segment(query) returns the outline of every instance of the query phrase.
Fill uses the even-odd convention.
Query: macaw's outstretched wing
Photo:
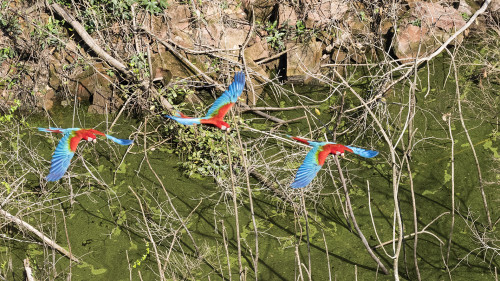
[[[352,146],[345,146],[349,148],[354,152],[352,153],[354,153],[363,157],[367,158],[371,158],[377,156],[379,152],[373,150],[369,150]]]
[[[60,179],[66,172],[68,168],[76,150],[77,145],[81,139],[74,131],[70,131],[65,133],[63,137],[59,142],[53,155],[51,162],[51,166],[49,175],[45,178],[49,181],[56,181]]]
[[[172,119],[184,125],[188,125],[201,124],[201,118],[193,118],[187,117],[175,116],[165,115],[165,117]]]
[[[205,117],[206,118],[215,118],[222,119],[233,105],[237,102],[238,98],[242,93],[245,85],[245,74],[242,72],[237,72],[234,77],[234,81],[228,88],[213,104],[209,109]]]
[[[125,139],[119,139],[110,135],[106,134],[105,133],[106,138],[107,138],[121,145],[129,145],[133,143],[133,140]]]
[[[319,155],[323,148],[322,146],[314,146],[308,153],[305,158],[302,164],[298,170],[294,181],[291,185],[292,188],[301,188],[306,186],[313,180],[320,169],[323,166],[319,164],[318,159]]]

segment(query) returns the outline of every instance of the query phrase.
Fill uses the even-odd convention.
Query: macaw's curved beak
[[[95,144],[97,141],[95,137],[93,140],[92,138],[92,142]]]

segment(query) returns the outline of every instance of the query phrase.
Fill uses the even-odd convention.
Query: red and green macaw
[[[177,112],[174,116],[166,115],[165,116],[178,122],[184,125],[205,124],[212,125],[217,127],[222,130],[230,130],[230,125],[222,120],[231,107],[235,104],[239,97],[242,93],[245,85],[245,76],[243,72],[236,72],[233,83],[229,87],[213,104],[209,109],[205,117],[197,118],[188,117],[180,112]]]
[[[133,143],[133,140],[123,139],[119,139],[94,129],[90,129],[70,128],[64,129],[49,127],[49,129],[43,128],[38,128],[39,131],[54,133],[62,133],[63,135],[57,146],[52,158],[50,172],[46,179],[49,181],[57,181],[64,175],[68,168],[76,150],[79,142],[83,139],[83,140],[96,142],[96,135],[104,136],[109,139],[121,145],[129,145]]]
[[[291,138],[313,147],[306,156],[302,164],[298,170],[294,181],[291,185],[292,188],[299,188],[306,187],[315,177],[318,172],[321,168],[329,154],[341,155],[343,158],[345,151],[350,152],[361,156],[367,158],[375,157],[379,152],[351,146],[345,146],[341,144],[337,144],[332,142],[320,142],[310,141],[297,137],[288,136]]]

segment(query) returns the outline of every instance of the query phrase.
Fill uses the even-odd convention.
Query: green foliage
[[[296,32],[297,36],[300,36],[304,34],[306,30],[306,27],[304,23],[302,22],[304,21],[298,20],[296,23]]]
[[[145,54],[143,53],[139,53],[137,54],[132,56],[130,60],[129,65],[130,68],[134,74],[139,75],[141,71],[141,70],[145,70],[144,72],[147,78],[148,77],[149,77],[148,63],[147,63]]]
[[[416,19],[410,22],[410,23],[415,26],[420,27],[421,27],[421,19]]]
[[[50,16],[46,24],[41,23],[37,23],[35,29],[31,32],[31,36],[35,39],[42,43],[41,44],[42,49],[53,46],[60,48],[64,47],[64,42],[59,38],[63,37],[62,34],[64,30],[63,26],[65,22],[64,20],[58,20]]]
[[[100,22],[113,22],[117,20],[132,20],[132,5],[137,4],[135,9],[143,9],[155,15],[161,14],[168,6],[167,0],[159,0],[155,1],[145,0],[90,0],[83,11],[84,26],[89,33],[93,32],[97,27],[96,25]]]
[[[466,21],[469,21],[470,17],[470,15],[468,15],[468,14],[464,12],[465,13],[461,13],[462,18]]]
[[[16,54],[14,50],[9,47],[4,47],[6,48],[0,48],[0,65],[4,60],[14,58]]]
[[[196,126],[182,126],[177,133],[178,138],[175,140],[177,143],[176,153],[187,158],[178,164],[183,168],[185,174],[190,177],[194,177],[216,175],[220,175],[224,177],[225,172],[229,170],[229,157],[225,143],[225,132],[217,129],[204,128],[200,129]],[[231,159],[233,164],[239,163],[239,153],[234,144],[229,143]],[[234,139],[237,133],[233,132],[230,139]]]
[[[141,256],[141,258],[140,258],[135,261],[134,262],[132,266],[134,268],[136,268],[141,265],[142,262],[145,261],[148,256],[149,256],[150,252],[149,242],[146,241],[145,245],[146,247],[146,253]]]
[[[284,49],[285,48],[284,41],[286,33],[282,30],[277,28],[278,21],[274,21],[273,23],[265,27],[265,29],[268,33],[268,35],[265,40],[269,43],[272,48],[278,51],[280,51]]]
[[[18,109],[21,103],[18,99],[14,100],[14,104],[10,106],[9,110],[8,108],[8,113],[4,115],[0,116],[0,122],[11,122],[11,120],[14,116],[14,112]]]
[[[11,13],[7,12],[7,10],[10,1],[1,1],[0,4],[0,10],[2,11],[0,14],[0,28],[5,31],[8,35],[14,36],[21,33],[21,29],[19,21],[17,16]]]
[[[167,100],[172,104],[176,104],[174,105],[179,109],[183,108],[187,105],[184,101],[186,97],[192,94],[194,94],[194,91],[190,88],[185,85],[174,84],[173,86],[169,88],[165,91]]]

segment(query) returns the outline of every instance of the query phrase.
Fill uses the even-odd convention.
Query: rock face
[[[308,8],[306,13],[306,17],[305,26],[308,28],[325,28],[328,24],[342,19],[349,8],[347,2],[340,0],[321,0],[319,1],[311,0],[304,1]]]
[[[322,43],[320,42],[312,41],[308,43],[299,43],[301,44],[291,43],[287,44],[287,49],[293,49],[287,53],[286,62],[287,63],[286,74],[288,81],[292,83],[306,83],[310,82],[313,78],[308,74],[313,74],[318,73],[319,69],[319,65],[322,53]]]
[[[411,11],[411,16],[402,23],[400,28],[396,35],[395,54],[401,59],[409,61],[417,57],[423,57],[433,52],[445,41],[460,28],[465,25],[465,21],[459,11],[451,7],[444,7],[437,3],[423,2],[418,1],[413,3],[414,7]],[[458,43],[462,42],[464,35],[460,35],[456,39]]]

